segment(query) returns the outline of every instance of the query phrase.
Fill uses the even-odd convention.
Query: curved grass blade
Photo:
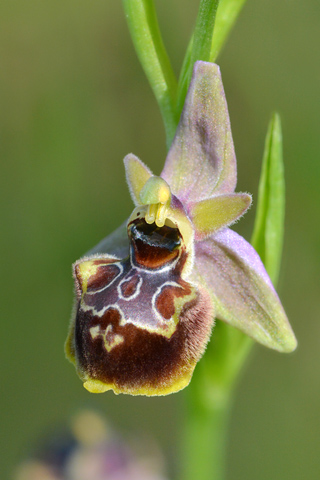
[[[167,140],[167,146],[169,147],[175,131],[178,122],[175,111],[176,100],[177,82],[168,56],[163,42],[158,24],[153,0],[123,0],[123,6],[136,52],[153,91],[160,109],[164,122]]]
[[[275,113],[270,122],[266,138],[260,182],[256,218],[252,240],[252,244],[259,254],[273,282],[276,284],[279,272],[283,241],[285,205],[285,188],[282,145],[282,138],[281,123],[279,115]]]

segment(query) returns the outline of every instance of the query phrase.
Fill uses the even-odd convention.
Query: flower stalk
[[[156,14],[153,0],[123,0],[123,6],[128,24],[131,37],[141,64],[153,91],[160,109],[165,128],[168,149],[174,135],[178,121],[175,108],[177,89],[177,82],[161,36]]]
[[[169,149],[175,134],[191,78],[194,63],[199,60],[214,62],[219,54],[246,0],[201,0],[195,27],[188,46],[180,73],[179,83],[178,84],[160,32],[153,0],[122,0],[124,10],[132,40],[138,57],[158,103],[165,127],[167,149]]]
[[[187,419],[185,426],[183,440],[183,456],[180,480],[194,480],[195,478],[203,480],[219,480],[224,478],[226,449],[227,431],[227,427],[229,418],[230,402],[230,395],[226,392],[220,392],[219,398],[211,398],[212,403],[208,405],[199,404],[195,395],[195,387],[186,392],[187,406],[185,414]]]
[[[196,23],[193,35],[186,53],[186,56],[180,76],[178,93],[177,110],[180,114],[182,110],[192,74],[194,63],[199,60],[210,61],[210,54],[212,46],[214,28],[216,15],[219,3],[219,0],[201,0]]]

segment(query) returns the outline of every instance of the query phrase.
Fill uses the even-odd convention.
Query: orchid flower
[[[103,241],[85,257],[76,262],[73,267],[76,289],[76,302],[66,346],[67,357],[73,362],[87,390],[97,393],[112,389],[116,393],[127,393],[135,395],[164,395],[181,390],[189,383],[196,365],[204,352],[213,330],[215,317],[237,328],[265,346],[287,353],[295,349],[296,340],[278,296],[258,255],[249,243],[229,228],[244,214],[251,204],[251,196],[246,193],[235,193],[236,181],[236,161],[227,106],[219,68],[216,64],[198,61],[195,65],[181,118],[161,175],[155,177],[147,166],[131,153],[124,158],[127,181],[135,207],[128,221]]]

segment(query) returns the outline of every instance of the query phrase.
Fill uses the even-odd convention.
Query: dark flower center
[[[174,260],[179,254],[179,248],[182,242],[182,238],[179,230],[165,225],[162,227],[158,227],[155,223],[149,224],[143,219],[135,219],[128,227],[128,233],[133,249],[134,261],[139,264],[147,268],[156,269]]]

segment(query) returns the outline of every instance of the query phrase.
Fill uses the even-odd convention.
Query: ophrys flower
[[[136,206],[127,223],[101,242],[91,253],[74,264],[74,274],[77,294],[75,311],[66,345],[67,356],[75,364],[80,377],[89,391],[98,393],[112,389],[116,393],[125,393],[147,395],[163,395],[180,390],[189,383],[196,364],[203,354],[214,324],[214,318],[218,318],[238,328],[262,344],[280,351],[292,351],[297,343],[279,299],[257,253],[243,238],[228,228],[244,214],[251,204],[251,196],[245,193],[234,193],[236,182],[236,162],[227,107],[219,67],[205,62],[197,61],[179,125],[160,177],[155,176],[138,158],[130,153],[125,159],[126,174],[132,198]]]

